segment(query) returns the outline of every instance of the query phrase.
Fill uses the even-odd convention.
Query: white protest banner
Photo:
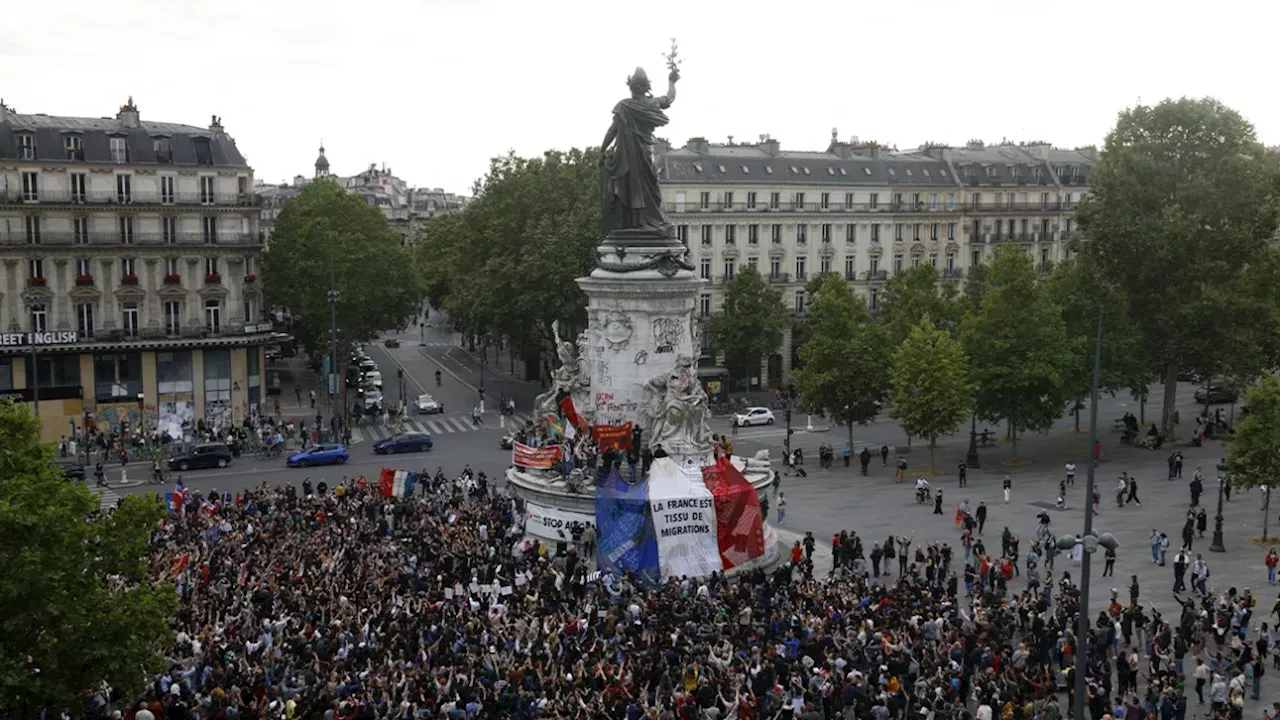
[[[694,468],[692,473],[686,473],[671,458],[658,458],[653,461],[649,475],[649,501],[653,524],[659,550],[659,565],[663,578],[684,576],[699,577],[724,570],[719,550],[714,498],[704,483],[700,468]]]
[[[579,513],[526,502],[525,521],[525,531],[528,535],[555,542],[561,541],[572,542],[571,526],[575,521],[583,526],[596,523],[594,514]]]

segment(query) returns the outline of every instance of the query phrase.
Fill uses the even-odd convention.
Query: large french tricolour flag
[[[382,495],[390,497],[405,497],[413,495],[416,479],[415,474],[406,471],[382,468],[379,480],[379,489]]]

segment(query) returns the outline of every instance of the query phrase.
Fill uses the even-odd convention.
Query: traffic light
[[[399,378],[403,378],[404,374],[404,369],[401,367],[397,369],[397,374]]]

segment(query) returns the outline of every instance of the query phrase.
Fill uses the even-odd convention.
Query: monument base
[[[568,538],[567,526],[574,522],[595,523],[595,486],[572,487],[565,477],[555,470],[543,471],[511,466],[506,473],[507,487],[510,493],[521,500],[527,506],[524,537],[554,546]],[[765,519],[763,526],[765,540],[764,555],[738,565],[724,573],[730,576],[759,569],[768,570],[786,558],[787,549],[778,541],[776,532]],[[730,459],[753,486],[762,502],[771,494],[774,481],[774,473],[769,461],[735,456]],[[621,472],[628,473],[625,465]]]

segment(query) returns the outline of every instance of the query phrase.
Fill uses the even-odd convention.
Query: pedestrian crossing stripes
[[[122,496],[114,490],[107,488],[104,489],[100,488],[95,491],[99,498],[99,508],[104,511],[115,508]]]
[[[394,425],[368,425],[353,427],[351,431],[351,445],[363,442],[376,442],[399,432],[424,432],[430,435],[439,435],[453,433],[487,431],[505,431],[506,425],[511,416],[500,416],[494,413],[487,413],[484,417],[484,422],[478,425],[474,424],[469,416],[455,416],[451,417],[440,415],[417,416],[403,423],[398,427]],[[514,422],[526,422],[528,417],[516,414]]]

